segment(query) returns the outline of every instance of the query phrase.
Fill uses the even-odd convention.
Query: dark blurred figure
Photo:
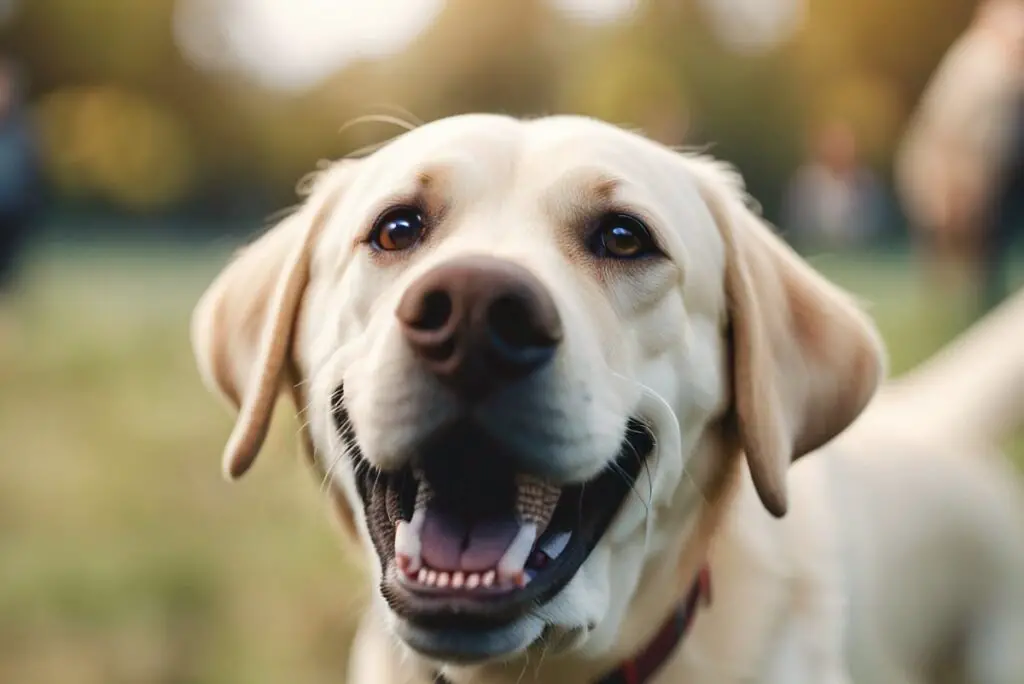
[[[850,125],[840,120],[830,120],[815,131],[810,144],[810,160],[795,173],[784,200],[782,227],[787,238],[802,249],[828,248],[844,248],[862,246],[878,236],[884,225],[884,192],[875,174],[860,161],[855,133]]]
[[[21,257],[34,219],[41,209],[42,189],[39,149],[33,125],[23,99],[23,94],[18,72],[13,62],[0,57],[0,307],[5,307],[5,300],[15,286]]]
[[[1011,130],[1013,135],[1003,176],[997,190],[992,215],[992,223],[982,247],[982,310],[987,311],[999,304],[1010,292],[1008,268],[1011,262],[1012,249],[1024,230],[1024,91],[1019,95]],[[1024,73],[1024,54],[1022,56],[1021,69]]]
[[[936,69],[911,120],[896,158],[895,169],[898,188],[933,288],[945,289],[965,285],[978,294],[978,313],[982,313],[1005,296],[1005,263],[1014,234],[1020,229],[1021,152],[1024,118],[1024,0],[981,0],[971,25],[951,46]]]

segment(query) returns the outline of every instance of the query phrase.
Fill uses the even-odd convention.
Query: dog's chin
[[[380,564],[380,593],[393,616],[395,632],[408,646],[427,657],[451,663],[470,664],[505,658],[527,649],[543,635],[547,626],[536,611],[556,598],[574,578],[616,517],[654,446],[653,434],[637,418],[627,421],[618,453],[608,455],[606,468],[586,482],[553,482],[536,474],[516,469],[521,460],[469,419],[451,424],[424,441],[397,472],[377,469],[360,452],[339,391],[333,408],[345,441],[369,536]]]
[[[451,628],[445,629],[424,628],[399,617],[394,628],[395,634],[408,646],[422,656],[437,662],[455,665],[477,665],[508,658],[524,652],[541,639],[547,628],[542,618],[527,614],[503,626],[484,630]]]

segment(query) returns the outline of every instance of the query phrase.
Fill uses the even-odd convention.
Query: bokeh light
[[[399,51],[426,29],[444,6],[444,0],[237,0],[180,0],[174,29],[186,56],[202,68],[237,69],[267,86],[289,90],[305,90],[356,60],[383,57]]]

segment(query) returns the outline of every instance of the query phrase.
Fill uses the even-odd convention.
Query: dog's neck
[[[537,651],[512,663],[463,668],[446,668],[444,681],[454,684],[515,684],[526,681],[544,684],[594,684],[644,650],[686,598],[708,560],[712,538],[722,521],[735,492],[739,474],[740,450],[725,445],[717,435],[701,444],[710,452],[692,461],[703,465],[705,472],[692,474],[704,499],[683,532],[658,556],[649,561],[627,613],[620,626],[614,646],[599,657],[581,655],[573,652],[555,655]],[[659,684],[661,680],[671,681],[674,661],[680,657],[681,643],[664,660],[657,675],[646,684]],[[425,664],[420,670],[424,684],[433,683],[437,670]]]

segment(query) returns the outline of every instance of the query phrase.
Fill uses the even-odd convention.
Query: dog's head
[[[483,661],[522,652],[546,634],[606,644],[618,631],[645,568],[661,562],[702,499],[686,472],[707,472],[726,442],[741,446],[755,487],[768,512],[785,514],[787,465],[840,433],[864,407],[882,375],[882,355],[875,331],[855,306],[789,251],[745,205],[741,184],[730,170],[708,159],[681,155],[623,130],[588,119],[558,117],[527,121],[477,114],[442,120],[407,133],[365,159],[343,162],[323,172],[303,207],[241,253],[205,294],[195,313],[193,339],[203,376],[240,412],[223,464],[230,478],[246,472],[260,448],[280,388],[291,387],[308,423],[309,447],[342,496],[342,509],[373,558],[381,597],[397,636],[418,652],[447,661]]]

